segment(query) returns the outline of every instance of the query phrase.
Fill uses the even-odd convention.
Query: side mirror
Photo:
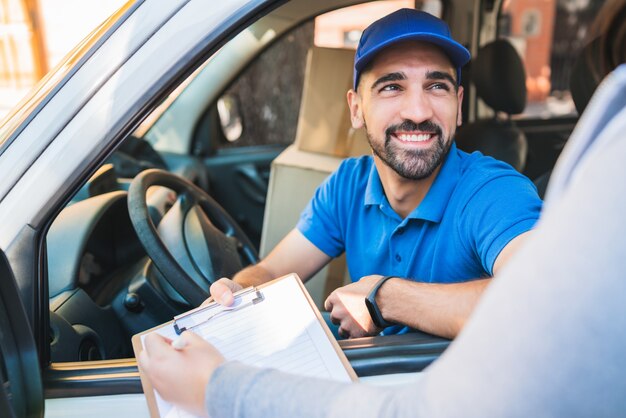
[[[243,124],[240,106],[236,96],[230,94],[226,94],[218,99],[217,104],[217,108],[222,132],[227,140],[227,141],[232,142],[236,141],[241,137],[243,130]]]

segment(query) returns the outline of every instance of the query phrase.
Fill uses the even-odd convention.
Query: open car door
[[[0,413],[1,417],[43,417],[43,396],[42,383],[36,347],[28,321],[20,298],[17,289],[14,278],[4,253],[0,252]]]

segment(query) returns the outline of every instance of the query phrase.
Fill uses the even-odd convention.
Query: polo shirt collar
[[[460,173],[460,157],[455,143],[453,142],[450,149],[438,174],[427,194],[420,204],[407,218],[420,219],[433,222],[440,222],[449,200],[457,184]],[[384,192],[380,178],[373,160],[372,161],[368,181],[366,186],[364,204],[367,205],[376,205],[381,206],[384,202],[387,207],[388,202]]]

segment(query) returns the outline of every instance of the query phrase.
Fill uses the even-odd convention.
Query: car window
[[[218,110],[223,133],[222,142],[215,147],[220,149],[269,144],[291,144],[295,138],[306,63],[307,52],[311,46],[356,49],[362,30],[375,20],[395,10],[405,7],[415,7],[415,1],[400,0],[396,1],[380,1],[339,9],[319,16],[312,21],[302,24],[278,40],[258,57],[225,92],[218,103]],[[436,15],[441,15],[441,2],[437,0],[423,2],[422,8]]]
[[[266,190],[262,188],[259,201],[231,200],[240,193],[254,192],[256,186],[267,186],[267,174],[253,157],[232,163],[238,158],[225,158],[210,164],[211,155],[201,159],[178,153],[173,143],[160,141],[163,137],[175,141],[182,138],[162,128],[155,137],[130,135],[74,197],[71,202],[54,220],[46,236],[51,345],[50,356],[53,362],[81,361],[133,357],[129,336],[169,320],[188,307],[148,259],[145,245],[134,228],[129,212],[128,193],[130,179],[147,168],[161,168],[183,177],[210,193],[240,225],[262,226],[262,221],[248,222],[237,209],[259,209],[262,215]],[[414,1],[375,2],[358,8],[342,9],[303,23],[278,39],[255,58],[224,92],[219,102],[206,105],[225,114],[220,119],[224,135],[209,138],[218,138],[217,150],[227,150],[253,146],[290,143],[295,139],[307,54],[312,45],[331,47],[355,48],[362,30],[376,19],[401,7],[414,6]],[[175,253],[187,247],[186,240],[197,236],[178,226],[188,200],[184,197],[176,201],[176,195],[164,187],[153,187],[142,197],[149,208],[149,217]],[[209,60],[161,103],[166,108],[181,97],[185,88],[193,87],[194,77],[207,67]],[[205,252],[194,250],[187,266],[195,272],[194,256],[204,257]],[[440,14],[439,2],[429,1],[430,12]],[[211,178],[210,188],[201,184],[205,173]]]
[[[307,51],[313,43],[314,22],[308,22],[298,27],[278,40],[259,56],[227,90],[218,103],[218,110],[226,140],[220,144],[218,148],[225,148],[264,144],[288,144],[293,141],[302,91]],[[232,113],[238,107],[239,123],[227,123],[226,120],[233,120]],[[228,128],[239,127],[239,135],[232,135]],[[221,108],[231,102],[230,109]]]
[[[603,0],[567,0],[549,1],[527,0],[505,0],[498,21],[498,29],[499,37],[508,39],[517,50],[526,68],[527,106],[520,118],[544,118],[576,116],[576,112],[569,88],[571,69],[579,52],[588,40],[587,36],[592,22],[603,3]]]

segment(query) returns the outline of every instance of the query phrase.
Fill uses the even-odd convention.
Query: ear
[[[464,91],[462,86],[459,86],[457,94],[458,105],[457,114],[457,126],[461,126],[462,122],[462,105],[463,101]]]
[[[354,90],[350,89],[347,93],[347,100],[350,112],[351,124],[354,129],[358,129],[364,126],[363,114],[362,109],[361,98],[359,94]]]

